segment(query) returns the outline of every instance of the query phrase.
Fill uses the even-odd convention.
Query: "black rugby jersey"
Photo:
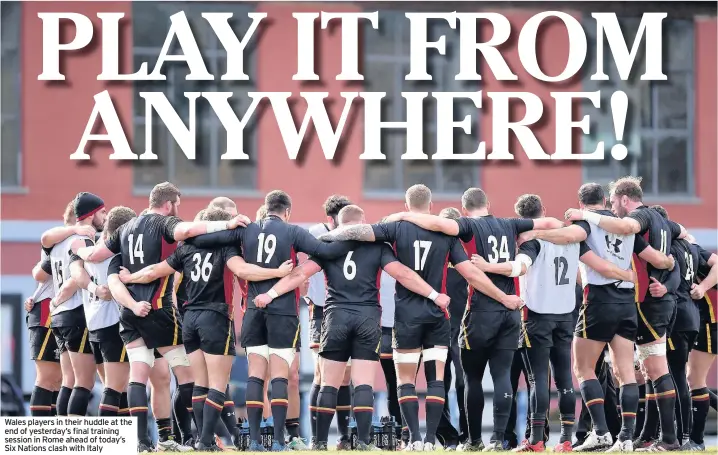
[[[387,265],[398,260],[390,246],[385,243],[369,243],[351,242],[351,249],[347,254],[331,260],[325,260],[313,257],[308,258],[316,263],[325,271],[327,294],[325,302],[325,311],[334,306],[340,306],[344,309],[360,306],[368,306],[379,307],[379,289],[382,269]]]
[[[446,292],[450,299],[449,311],[451,324],[452,329],[456,330],[460,327],[461,321],[467,305],[469,291],[468,289],[469,285],[462,275],[455,269],[452,263],[448,264]]]
[[[222,247],[214,249],[201,249],[185,242],[167,259],[167,263],[176,271],[183,273],[183,280],[186,292],[185,310],[211,310],[216,311],[231,319],[234,313],[232,294],[233,294],[233,274],[226,265],[228,260],[239,255],[237,249],[232,246]]]
[[[700,254],[697,247],[684,239],[678,239],[672,242],[671,253],[675,259],[675,267],[679,269],[680,282],[674,294],[676,298],[677,312],[676,320],[673,329],[674,331],[696,330],[699,322],[698,307],[694,304],[690,294],[691,287],[694,282],[697,269],[700,265]]]
[[[681,227],[676,223],[666,219],[657,211],[646,206],[640,206],[626,216],[639,221],[641,229],[638,234],[642,236],[653,248],[665,254],[670,254],[673,241],[681,234]],[[655,301],[674,300],[673,296],[669,293],[660,298],[653,298],[648,290],[652,277],[665,285],[670,277],[670,271],[656,268],[642,259],[634,253],[634,262],[638,280],[637,281],[638,287],[636,294],[639,302],[643,302],[647,299]]]
[[[149,213],[132,219],[120,227],[106,242],[107,248],[114,253],[121,255],[122,266],[134,273],[150,265],[157,264],[167,259],[177,248],[174,237],[174,229],[182,221],[176,217]],[[174,276],[170,275],[146,284],[130,284],[126,287],[136,301],[146,301],[150,303],[153,309],[168,308],[172,305],[172,295]]]
[[[39,285],[47,288],[46,292],[42,292],[37,296],[41,300],[35,301],[31,311],[27,313],[26,318],[27,327],[50,327],[50,304],[52,292],[52,277],[46,282]],[[44,272],[51,276],[52,276],[52,267],[50,258],[43,248],[41,267]]]
[[[533,219],[505,218],[497,218],[491,215],[475,218],[463,217],[458,220],[459,228],[459,238],[464,242],[472,242],[477,254],[490,263],[502,263],[515,260],[516,251],[516,240],[519,234],[534,229],[534,223]],[[492,298],[474,289],[470,289],[471,294],[469,311],[510,311],[504,305]],[[516,295],[515,278],[498,274],[486,273],[487,277],[492,281],[495,286],[508,295]]]
[[[298,252],[328,259],[335,258],[348,252],[351,247],[344,242],[325,243],[318,240],[306,230],[298,226],[287,223],[277,216],[271,215],[263,220],[252,223],[247,226],[200,236],[186,240],[186,243],[192,244],[199,248],[217,248],[223,246],[233,246],[241,250],[242,256],[247,263],[266,268],[279,268],[286,260],[291,260],[296,264],[296,256]],[[298,315],[299,289],[292,293],[287,293],[273,300],[266,308],[258,309],[254,303],[254,297],[267,292],[280,280],[276,279],[249,282],[246,308],[264,311],[270,314],[289,315]]]
[[[456,265],[468,260],[466,253],[456,237],[446,235],[442,233],[426,230],[412,223],[404,221],[372,224],[375,240],[383,242],[387,242],[393,245],[397,257],[400,262],[417,273],[421,278],[438,292],[446,293],[447,277],[448,266],[449,262]],[[396,306],[395,313],[395,320],[406,322],[412,321],[421,322],[429,322],[442,317],[448,317],[448,313],[439,308],[435,303],[426,297],[413,293],[397,282],[395,297]]]

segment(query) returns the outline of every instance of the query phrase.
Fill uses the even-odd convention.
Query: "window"
[[[201,16],[201,12],[231,12],[235,14],[230,20],[238,37],[243,37],[253,21],[246,14],[252,11],[249,5],[230,3],[135,2],[133,6],[133,28],[135,71],[142,62],[148,62],[149,72],[153,70],[169,29],[169,17],[180,11],[185,12],[209,72],[215,76],[215,81],[186,81],[185,77],[189,71],[185,62],[167,62],[162,66],[167,81],[135,81],[134,112],[134,151],[139,154],[144,153],[145,135],[145,102],[138,94],[143,91],[162,91],[188,126],[189,103],[182,93],[191,91],[234,92],[229,102],[240,119],[251,103],[247,93],[253,90],[254,46],[258,30],[245,52],[245,71],[250,77],[250,81],[221,81],[220,77],[226,70],[226,53],[211,27]],[[153,152],[158,156],[157,160],[136,162],[134,168],[134,185],[139,190],[149,189],[159,182],[170,180],[184,190],[197,191],[216,189],[230,189],[251,190],[256,186],[256,146],[254,126],[250,124],[245,131],[245,150],[251,160],[220,160],[220,156],[226,152],[226,131],[206,100],[198,99],[196,103],[196,155],[194,160],[188,160],[155,112],[152,124]],[[171,53],[181,53],[176,38]]]
[[[442,21],[429,21],[429,41],[437,40],[442,35],[446,36],[446,55],[442,56],[436,50],[429,50],[427,56],[428,70],[434,81],[405,81],[404,77],[409,73],[409,21],[402,12],[379,11],[379,29],[373,29],[369,23],[364,32],[364,61],[365,91],[386,92],[383,104],[382,119],[386,121],[401,121],[406,119],[406,102],[401,95],[401,91],[479,91],[478,82],[454,81],[459,67],[459,34]],[[406,129],[382,129],[382,152],[387,156],[387,160],[370,160],[365,162],[364,184],[366,193],[383,194],[403,194],[404,190],[413,184],[422,183],[427,185],[437,194],[456,195],[477,184],[479,175],[478,160],[401,160],[400,156],[406,151]],[[454,133],[454,153],[473,153],[478,147],[478,110],[471,101],[467,103],[455,101],[455,118],[459,119],[471,114],[472,130],[469,136],[457,128]],[[431,96],[424,101],[424,152],[431,157],[436,151],[436,110],[435,101]]]
[[[693,179],[693,114],[694,42],[693,23],[689,20],[663,20],[663,69],[668,81],[640,81],[645,66],[644,45],[640,49],[630,80],[620,81],[611,52],[605,52],[605,67],[610,81],[592,81],[588,79],[595,71],[595,57],[591,56],[591,68],[585,75],[584,91],[602,90],[604,94],[601,111],[591,108],[591,135],[584,136],[583,151],[590,152],[596,149],[596,143],[602,140],[606,141],[606,158],[602,161],[592,162],[586,161],[584,165],[584,180],[605,183],[625,175],[635,175],[643,177],[642,188],[647,196],[669,196],[686,197],[694,194]],[[629,156],[620,162],[611,158],[609,150],[615,142],[615,134],[610,109],[604,107],[610,106],[610,94],[616,90],[624,90],[628,96],[629,106],[623,143],[628,147]],[[621,24],[625,39],[631,46],[641,19],[622,19]],[[585,27],[589,40],[589,49],[595,49],[590,40],[595,41],[595,23],[589,18],[593,25]]]
[[[21,3],[15,2],[4,2],[0,5],[1,27],[1,38],[0,43],[2,64],[1,89],[0,97],[2,101],[0,110],[2,127],[0,132],[1,140],[0,146],[1,154],[0,158],[2,162],[0,178],[2,187],[16,187],[20,185],[21,165],[21,136],[20,113],[21,94],[20,87],[21,74],[20,51],[20,43]]]

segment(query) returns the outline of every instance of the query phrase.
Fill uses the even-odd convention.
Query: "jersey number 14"
[[[143,234],[139,234],[137,237],[136,242],[133,242],[134,238],[134,234],[130,234],[128,237],[129,249],[129,258],[130,264],[134,265],[135,259],[139,259],[139,264],[144,264],[143,239]]]

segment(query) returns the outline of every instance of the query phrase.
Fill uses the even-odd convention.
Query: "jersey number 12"
[[[567,274],[568,264],[567,259],[563,256],[554,258],[555,272],[555,285],[564,285],[569,284],[569,280],[566,275]]]

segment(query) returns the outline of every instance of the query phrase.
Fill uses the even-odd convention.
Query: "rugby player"
[[[459,412],[459,434],[450,422],[449,402],[446,401],[437,432],[437,436],[442,440],[442,445],[446,448],[454,448],[468,439],[468,430],[466,417],[464,393],[465,387],[463,370],[460,359],[460,350],[458,343],[462,317],[465,311],[468,299],[468,283],[456,270],[450,263],[447,270],[446,289],[451,301],[449,308],[452,342],[449,349],[444,371],[445,397],[447,396],[451,386],[452,371],[451,367],[453,363],[455,374],[455,388],[457,404]],[[442,217],[457,220],[461,217],[460,211],[454,207],[444,209],[438,214]]]
[[[70,269],[72,277],[83,289],[82,294],[85,317],[89,332],[88,338],[97,364],[102,364],[104,373],[103,382],[104,388],[99,408],[99,416],[117,416],[120,408],[121,395],[126,391],[129,378],[129,365],[119,329],[119,305],[113,300],[101,300],[97,294],[98,286],[107,286],[108,267],[112,259],[111,257],[100,263],[83,262],[79,257],[73,254],[71,258]],[[100,241],[105,241],[122,225],[137,216],[134,211],[126,207],[119,206],[111,209],[106,218]],[[86,273],[90,279],[84,287],[83,277]]]
[[[395,294],[396,280],[387,273],[382,270],[380,281],[380,285],[381,327],[382,332],[380,352],[380,363],[386,383],[387,401],[388,413],[393,417],[395,422],[399,425],[397,433],[397,439],[404,439],[402,436],[402,430],[406,430],[406,441],[408,441],[408,427],[404,426],[398,399],[398,391],[397,376],[393,360],[392,339],[392,335],[394,323],[395,305]]]
[[[243,318],[241,334],[241,343],[248,353],[249,373],[247,388],[247,402],[251,441],[249,451],[262,451],[259,431],[263,405],[262,394],[268,365],[272,379],[272,412],[274,423],[273,450],[287,450],[284,440],[284,434],[288,403],[288,383],[289,369],[293,362],[299,336],[298,295],[286,295],[265,308],[259,308],[254,303],[254,297],[271,289],[278,279],[250,282],[248,286],[247,309]],[[282,191],[276,190],[266,194],[265,203],[268,215],[264,220],[224,232],[198,237],[190,241],[199,248],[215,248],[221,246],[241,247],[247,263],[275,269],[288,260],[295,260],[297,251],[330,259],[345,254],[349,250],[343,244],[333,245],[322,243],[305,230],[297,226],[288,224],[292,206],[290,197]]]
[[[645,450],[672,450],[679,447],[675,432],[674,418],[676,393],[666,360],[666,334],[674,314],[675,302],[671,294],[667,293],[660,297],[654,297],[650,294],[649,280],[660,286],[668,282],[671,273],[645,262],[642,258],[634,255],[634,263],[638,277],[636,294],[638,315],[638,325],[636,340],[639,359],[650,381],[646,385],[647,397],[655,392],[661,427],[661,440]],[[640,234],[654,248],[665,255],[670,252],[673,240],[686,236],[685,230],[679,225],[663,218],[658,212],[644,205],[642,201],[643,193],[640,184],[640,178],[623,177],[610,185],[610,200],[613,212],[617,217],[605,215],[587,210],[568,209],[565,214],[566,219],[572,221],[583,220],[601,228],[608,234],[623,235]],[[602,445],[606,444],[606,438],[596,438],[589,435],[585,444],[586,448],[595,444]],[[649,419],[645,418],[644,429],[649,425]],[[609,242],[614,242],[613,238],[609,237]]]
[[[177,187],[168,182],[157,184],[150,193],[148,213],[140,216],[123,225],[106,241],[89,248],[81,248],[75,253],[85,261],[100,262],[115,254],[120,254],[112,263],[108,282],[117,301],[124,307],[120,312],[121,333],[130,363],[130,383],[128,387],[128,396],[131,416],[138,416],[138,451],[151,450],[151,443],[147,436],[147,401],[146,384],[155,359],[155,349],[166,358],[178,381],[183,404],[187,409],[192,406],[192,379],[188,360],[181,336],[181,324],[172,301],[173,276],[145,284],[131,285],[126,289],[119,279],[113,279],[112,275],[119,273],[119,267],[123,266],[133,273],[149,265],[157,264],[170,256],[176,248],[176,242],[201,234],[234,228],[244,221],[244,217],[237,217],[229,221],[203,222],[183,222],[177,217],[181,194]],[[182,446],[168,434],[166,439],[160,438],[157,450],[184,451],[189,448]]]
[[[289,276],[273,286],[272,291],[279,295],[289,292],[311,276],[324,269],[327,280],[327,293],[325,315],[321,336],[322,380],[317,409],[317,435],[316,450],[326,450],[329,428],[336,409],[338,388],[342,384],[348,358],[353,358],[351,373],[355,388],[353,409],[357,422],[358,450],[375,450],[369,439],[373,407],[373,384],[379,353],[381,338],[379,296],[378,285],[382,268],[407,289],[422,295],[438,294],[435,305],[445,308],[449,302],[448,296],[438,293],[409,268],[399,263],[388,244],[364,244],[354,243],[346,256],[331,260],[310,259]],[[339,225],[354,225],[365,222],[363,210],[354,204],[342,208],[337,217]],[[259,306],[266,306],[273,300],[269,294],[261,294],[254,301]]]
[[[32,275],[38,284],[34,294],[24,302],[24,307],[27,313],[26,318],[30,343],[31,357],[35,362],[36,372],[36,379],[30,401],[31,416],[49,416],[57,414],[58,397],[62,391],[61,408],[64,416],[67,412],[67,406],[74,383],[74,378],[68,352],[63,353],[64,360],[60,361],[60,352],[55,338],[52,334],[50,314],[50,302],[54,295],[51,262],[47,253],[41,248],[41,261],[33,268]],[[71,228],[71,234],[81,235],[84,230],[92,236],[94,229],[90,227],[75,225],[74,204],[72,200],[66,207],[63,216],[65,227]],[[61,368],[61,361],[65,366]],[[75,281],[70,278],[66,281]]]
[[[309,278],[309,288],[307,296],[309,300],[310,318],[309,334],[310,338],[310,346],[315,363],[314,368],[314,375],[310,397],[310,413],[312,425],[312,445],[315,441],[317,414],[316,408],[321,382],[321,358],[318,354],[326,294],[324,273],[320,272]],[[350,387],[348,383],[350,376],[349,361],[344,382],[340,387],[337,398],[337,424],[340,436],[338,444],[343,450],[350,447],[348,422],[350,413],[351,403]],[[352,203],[347,197],[339,195],[332,195],[327,198],[322,207],[326,217],[326,221],[309,227],[309,232],[316,237],[330,231],[338,226],[337,217],[340,210]]]
[[[675,321],[669,334],[667,356],[668,365],[675,384],[678,398],[676,411],[677,435],[680,443],[687,442],[690,437],[691,401],[690,393],[686,375],[686,365],[695,340],[698,334],[700,316],[698,306],[693,303],[690,293],[694,280],[695,272],[700,264],[700,253],[697,246],[684,239],[679,239],[672,242],[671,253],[677,263],[680,274],[679,286],[675,294],[676,300],[676,312]],[[669,219],[667,212],[662,206],[656,205],[651,207],[660,213],[664,218]]]
[[[399,401],[403,416],[409,428],[410,443],[404,450],[434,450],[436,433],[445,401],[443,377],[451,330],[447,312],[435,304],[436,295],[427,296],[413,293],[398,283],[396,289],[396,308],[393,347],[399,382]],[[432,205],[430,188],[420,184],[409,188],[406,193],[406,207],[410,212],[389,217],[389,222],[372,225],[363,224],[343,227],[321,236],[329,240],[383,241],[392,244],[401,263],[413,269],[432,287],[445,290],[448,262],[475,288],[514,310],[521,304],[521,299],[503,292],[470,262],[458,239],[452,236],[425,229],[437,219],[439,225],[446,222],[451,226],[458,226],[455,221],[430,215]],[[426,437],[422,444],[418,418],[418,400],[415,389],[417,367],[422,355],[427,383],[426,412],[427,416]],[[417,222],[420,226],[402,221],[393,221],[392,217],[401,219],[402,215]],[[431,221],[421,226],[422,219]],[[517,334],[512,344],[514,350]],[[507,425],[504,418],[502,429]],[[468,363],[462,362],[466,369]]]
[[[70,249],[93,243],[94,232],[80,236],[73,234],[68,236],[68,229],[60,227],[46,231],[41,238],[41,242],[51,259],[56,305],[50,304],[53,332],[57,340],[58,347],[61,352],[68,351],[74,374],[74,385],[67,408],[67,415],[85,416],[95,378],[95,364],[90,345],[87,339],[88,332],[82,302],[82,295],[79,288],[89,282],[89,276],[83,271],[81,284],[75,279],[74,287],[64,282],[71,277],[70,266]],[[106,210],[102,199],[91,193],[81,192],[74,198],[74,211],[77,224],[101,231],[106,215]],[[100,286],[96,294],[103,300],[112,299],[109,290],[106,286]],[[61,291],[71,297],[66,299],[61,295]]]
[[[576,243],[560,245],[536,239],[521,243],[517,260],[521,265],[520,282],[520,293],[526,304],[523,314],[519,345],[531,390],[530,437],[513,451],[518,452],[544,452],[545,421],[549,406],[549,378],[544,372],[549,370],[549,364],[558,391],[561,435],[554,452],[570,452],[575,414],[575,398],[571,373],[571,343],[574,326],[573,314],[576,306],[576,285],[580,260],[594,264],[601,261],[601,266],[608,270],[613,278],[633,282],[633,273],[619,268],[597,257],[586,247],[581,248]],[[536,219],[545,217],[545,208],[537,195],[524,194],[515,203],[515,213],[524,219]],[[482,263],[479,268],[487,272],[511,276],[513,263],[487,263],[478,257]]]
[[[484,191],[478,188],[470,188],[462,195],[462,208],[466,216],[456,220],[416,213],[396,214],[398,218],[414,223],[422,228],[441,232],[450,236],[458,236],[465,244],[470,242],[477,253],[490,263],[511,261],[514,266],[509,277],[495,274],[489,276],[492,289],[499,289],[499,294],[479,288],[477,293],[470,290],[471,302],[465,316],[459,340],[467,390],[466,402],[470,441],[459,449],[466,451],[482,449],[488,451],[502,450],[504,437],[513,397],[510,378],[510,369],[519,334],[520,316],[515,310],[521,305],[521,299],[515,295],[514,277],[521,271],[520,263],[513,262],[516,249],[516,239],[520,233],[533,229],[541,229],[561,226],[561,222],[552,218],[543,218],[532,220],[495,218],[489,214],[490,204]],[[484,447],[481,437],[481,426],[484,396],[481,381],[488,363],[494,383],[494,430],[489,444]]]
[[[622,429],[612,450],[632,450],[632,438],[639,398],[634,372],[633,347],[637,329],[637,315],[633,280],[623,280],[619,277],[611,275],[607,262],[622,270],[630,267],[632,253],[638,254],[639,258],[658,268],[671,268],[674,260],[648,246],[641,236],[629,234],[624,236],[609,234],[602,229],[583,221],[577,221],[572,225],[558,229],[526,233],[524,237],[545,241],[560,245],[584,242],[592,252],[583,256],[581,268],[584,300],[574,334],[573,346],[574,372],[580,383],[582,396],[593,422],[593,430],[582,443],[576,446],[575,450],[609,449],[613,443],[606,421],[603,388],[596,375],[597,365],[607,343],[616,377],[621,387],[619,398],[622,410]],[[606,200],[603,187],[596,183],[586,183],[579,188],[578,199],[581,209],[608,217],[613,215],[606,209]],[[584,257],[589,258],[591,253],[606,261],[587,262]]]
[[[698,305],[700,314],[699,334],[689,355],[688,364],[687,379],[691,390],[692,408],[692,426],[689,440],[683,445],[682,450],[703,451],[705,447],[703,438],[706,420],[709,408],[710,392],[706,384],[707,375],[716,357],[717,342],[718,334],[716,328],[716,283],[718,283],[718,256],[707,251],[697,245],[700,254],[699,263],[694,277],[696,282],[692,287],[691,296]]]
[[[201,249],[184,242],[169,258],[157,264],[151,265],[131,274],[121,271],[120,280],[126,284],[146,284],[179,272],[188,277],[186,290],[187,294],[186,311],[183,323],[183,339],[188,355],[194,379],[193,397],[202,399],[193,399],[192,405],[200,437],[197,450],[219,450],[214,444],[214,433],[226,398],[225,393],[235,351],[234,334],[232,323],[234,312],[231,282],[233,274],[252,281],[283,277],[291,271],[292,266],[289,260],[278,269],[268,269],[245,263],[234,247],[224,247],[213,249]],[[232,218],[228,212],[217,208],[206,209],[203,218],[207,221],[228,221]]]

